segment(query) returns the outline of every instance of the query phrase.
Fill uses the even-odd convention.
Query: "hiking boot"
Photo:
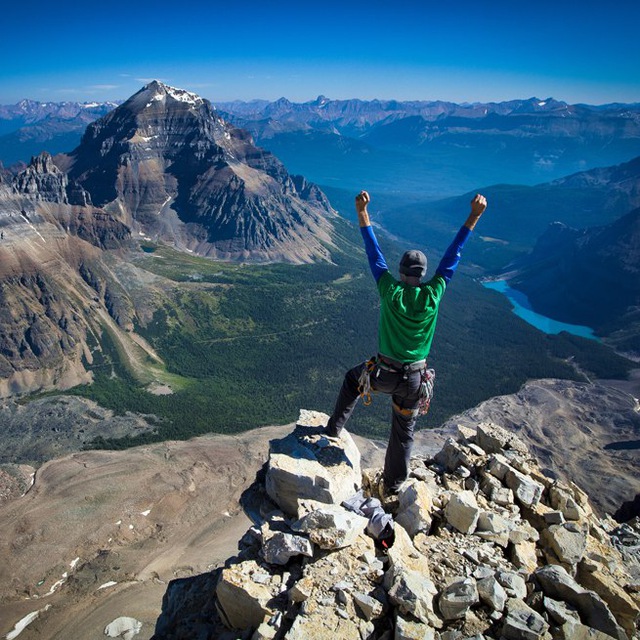
[[[340,435],[328,426],[325,426],[321,431],[322,434],[329,438],[338,439],[340,439]]]
[[[399,505],[399,499],[397,493],[397,491],[386,486],[383,478],[380,478],[378,489],[379,498],[385,511],[393,513],[397,512]]]

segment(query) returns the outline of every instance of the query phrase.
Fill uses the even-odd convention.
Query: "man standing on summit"
[[[370,223],[367,206],[371,199],[365,190],[356,195],[356,209],[370,267],[380,295],[380,311],[378,335],[378,356],[367,363],[362,363],[347,372],[332,415],[327,424],[327,436],[338,437],[354,409],[361,394],[369,385],[372,390],[392,395],[392,428],[386,453],[383,477],[386,492],[395,492],[408,475],[414,427],[419,411],[421,396],[425,391],[426,362],[434,334],[439,305],[443,294],[459,262],[462,248],[487,206],[485,197],[477,194],[471,202],[471,212],[444,255],[433,278],[424,283],[420,282],[427,270],[427,257],[419,250],[410,250],[404,253],[399,265],[400,282],[391,275]]]

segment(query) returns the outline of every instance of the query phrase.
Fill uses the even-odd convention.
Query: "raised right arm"
[[[369,215],[367,210],[367,206],[370,201],[369,194],[365,191],[361,191],[356,197],[355,201],[358,218],[371,272],[376,282],[376,284],[384,272],[388,271],[388,267],[380,248],[370,223]]]

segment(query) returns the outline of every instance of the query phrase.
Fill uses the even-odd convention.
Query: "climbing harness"
[[[377,363],[375,355],[366,362],[358,381],[358,388],[359,394],[362,399],[365,406],[369,406],[372,402],[372,393],[370,381],[370,376]]]
[[[403,373],[403,379],[407,379],[410,373],[414,371],[420,370],[421,374],[421,380],[419,396],[419,403],[417,409],[417,415],[425,415],[429,410],[434,388],[435,376],[435,370],[432,368],[427,368],[425,359],[414,363],[402,363],[394,361],[384,356],[378,355],[371,358],[366,362],[358,380],[358,390],[365,406],[369,406],[372,402],[371,374],[377,366],[394,372]]]

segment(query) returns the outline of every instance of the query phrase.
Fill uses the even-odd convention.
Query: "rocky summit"
[[[60,162],[68,172],[71,180],[89,193],[94,204],[116,213],[123,222],[142,235],[211,257],[265,261],[309,262],[329,257],[328,248],[332,243],[332,227],[330,220],[335,214],[323,193],[300,176],[291,176],[273,154],[255,146],[250,135],[224,121],[209,101],[189,92],[154,81],[144,87],[124,103],[88,127],[79,146]]]
[[[590,638],[640,639],[640,520],[622,524],[595,514],[585,493],[576,484],[546,477],[522,440],[493,423],[478,424],[475,428],[460,427],[457,438],[449,438],[435,457],[412,459],[412,472],[396,496],[380,493],[380,469],[360,469],[359,453],[347,431],[338,439],[323,434],[326,415],[303,411],[294,432],[284,438],[272,441],[267,465],[243,499],[254,524],[239,542],[239,551],[222,569],[193,581],[177,580],[169,584],[155,638],[286,639],[290,640],[331,639],[443,640],[484,639],[542,640]],[[345,496],[352,493],[394,518],[393,536],[372,535],[371,520]]]

